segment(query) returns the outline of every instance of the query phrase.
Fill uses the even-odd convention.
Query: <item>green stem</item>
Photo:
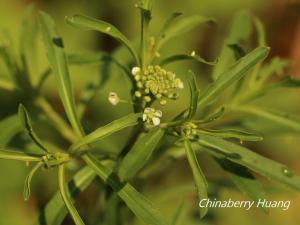
[[[141,36],[141,64],[142,70],[146,69],[145,68],[146,52],[146,37],[145,39],[146,33],[144,27],[144,21],[143,12],[141,12],[141,25],[142,23]]]
[[[68,189],[65,182],[65,174],[64,165],[60,165],[58,171],[58,181],[61,195],[64,202],[76,225],[84,225],[84,223],[76,209],[72,202]]]

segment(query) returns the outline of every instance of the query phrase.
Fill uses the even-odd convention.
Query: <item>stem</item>
[[[149,23],[151,18],[150,11],[149,11],[146,9],[141,8],[141,46],[141,64],[142,70],[144,70],[147,64],[147,60],[148,42],[148,33]]]
[[[61,117],[52,107],[44,98],[38,98],[35,103],[42,109],[53,122],[53,124],[62,135],[65,138],[71,142],[76,142],[78,139],[78,137],[68,124],[64,121]]]
[[[141,54],[140,52],[141,56],[141,66],[143,71],[145,69],[146,51],[146,40],[145,36],[146,38],[146,33],[144,25],[144,20],[145,20],[143,16],[143,12],[141,12]]]
[[[84,225],[84,223],[81,218],[74,205],[73,204],[65,182],[65,172],[64,165],[60,165],[58,171],[58,181],[61,195],[64,202],[76,225]]]

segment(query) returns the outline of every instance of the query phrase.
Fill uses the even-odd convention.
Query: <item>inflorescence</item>
[[[180,79],[176,77],[175,73],[166,70],[157,65],[155,66],[150,65],[144,70],[138,67],[134,67],[132,70],[132,74],[134,77],[138,90],[135,91],[135,96],[138,98],[142,98],[146,102],[150,102],[154,98],[158,100],[161,105],[165,105],[167,103],[167,99],[177,99],[179,95],[178,94],[178,90],[183,89],[184,87],[183,83]]]

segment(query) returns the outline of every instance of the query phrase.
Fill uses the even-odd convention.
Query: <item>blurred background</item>
[[[290,60],[288,74],[300,78],[300,0],[294,0],[187,0],[183,1],[177,0],[155,1],[151,26],[151,33],[156,34],[167,16],[174,11],[184,12],[185,15],[198,14],[216,18],[217,26],[203,26],[173,40],[162,50],[161,54],[166,56],[174,53],[189,53],[194,50],[202,56],[213,61],[218,56],[230,27],[232,18],[239,10],[248,9],[262,20],[266,28],[268,46],[272,49],[267,61],[273,56],[279,56]],[[19,44],[19,36],[22,24],[22,15],[27,5],[31,3],[35,4],[37,8],[45,11],[53,17],[64,40],[66,51],[72,53],[91,51],[105,51],[112,52],[119,44],[113,40],[95,32],[82,32],[66,24],[64,18],[76,13],[80,13],[108,21],[116,26],[132,40],[139,34],[139,11],[133,6],[137,1],[129,0],[51,0],[37,0],[33,1],[17,0],[0,0],[0,28],[8,31],[12,37],[15,45]],[[56,175],[54,171],[42,171],[34,177],[32,185],[32,195],[29,201],[24,202],[22,194],[25,177],[29,170],[24,163],[0,160],[0,225],[32,225],[37,218],[39,209],[43,207],[57,189]],[[292,200],[290,210],[271,209],[269,215],[258,209],[247,211],[240,209],[214,209],[205,220],[200,222],[192,219],[196,217],[192,212],[185,220],[185,224],[202,224],[223,225],[238,224],[251,225],[255,224],[286,225],[300,225],[300,198],[299,194],[277,185],[263,180],[269,199],[280,200]],[[194,190],[190,171],[185,160],[170,165],[167,170],[158,176],[154,176],[146,185],[145,194],[162,209],[165,215],[169,216],[173,214],[183,198],[193,198]],[[106,99],[109,92],[117,90],[119,95],[124,99],[129,99],[125,78],[119,74],[110,74],[109,80],[105,83],[91,103],[86,114],[86,123],[93,129],[131,111],[131,105],[120,105],[116,108],[110,105]],[[261,144],[252,146],[262,154],[277,160],[290,166],[296,173],[300,175],[299,153],[300,141],[299,134],[281,132],[271,133],[266,131],[264,140]],[[100,205],[101,195],[98,191],[100,181],[96,181],[82,194],[77,202],[80,212],[87,221],[92,224],[102,224],[96,221],[102,214]],[[285,92],[274,93],[264,100],[280,109],[300,114],[300,91],[294,90],[287,93]],[[71,73],[76,95],[79,95],[83,87],[99,75],[99,65],[71,66]],[[12,95],[8,92],[0,90],[0,119],[16,113],[19,102],[25,100],[20,96]],[[170,66],[179,76],[189,68],[193,68],[197,73],[199,81],[209,81],[211,70],[209,66],[192,63],[181,63],[175,66]],[[214,181],[223,176],[222,172],[208,156],[204,155],[199,160],[211,184],[212,190],[218,184]],[[43,45],[39,37],[37,41],[38,48],[35,67],[33,80],[37,82],[41,72],[48,66]],[[54,81],[51,76],[44,87],[43,94],[48,98],[58,111],[62,111]],[[126,139],[126,132],[121,132],[103,141],[102,145],[116,152],[123,146]],[[230,198],[238,200],[247,198],[230,186],[222,185],[218,189],[218,199],[225,199]],[[47,138],[63,145],[65,144],[51,128],[45,129],[42,117],[41,122],[36,128]],[[184,93],[180,104],[167,107],[168,114],[171,115],[186,104]],[[0,61],[0,79],[10,80],[8,72]],[[17,136],[10,144],[18,146],[22,144],[23,136]],[[67,225],[73,223],[68,216],[63,224]],[[196,208],[196,203],[188,203],[187,208]]]

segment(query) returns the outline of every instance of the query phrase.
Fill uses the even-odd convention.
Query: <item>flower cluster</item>
[[[198,129],[197,125],[191,122],[188,122],[184,123],[181,129],[181,133],[185,136],[188,137],[192,137],[197,134],[197,127]]]
[[[134,67],[132,70],[132,74],[134,77],[138,89],[135,93],[135,96],[139,98],[143,98],[145,102],[150,102],[154,98],[158,99],[161,105],[165,105],[167,103],[167,99],[177,99],[178,95],[177,91],[184,88],[183,83],[179,78],[176,78],[176,76],[173,72],[167,71],[159,66],[158,65],[154,66],[149,65],[146,69],[142,71],[140,67]]]
[[[154,108],[150,108],[148,107],[146,108],[145,109],[143,115],[143,120],[147,125],[152,126],[158,126],[160,123],[160,119],[162,116],[162,112],[159,110],[155,110]]]

